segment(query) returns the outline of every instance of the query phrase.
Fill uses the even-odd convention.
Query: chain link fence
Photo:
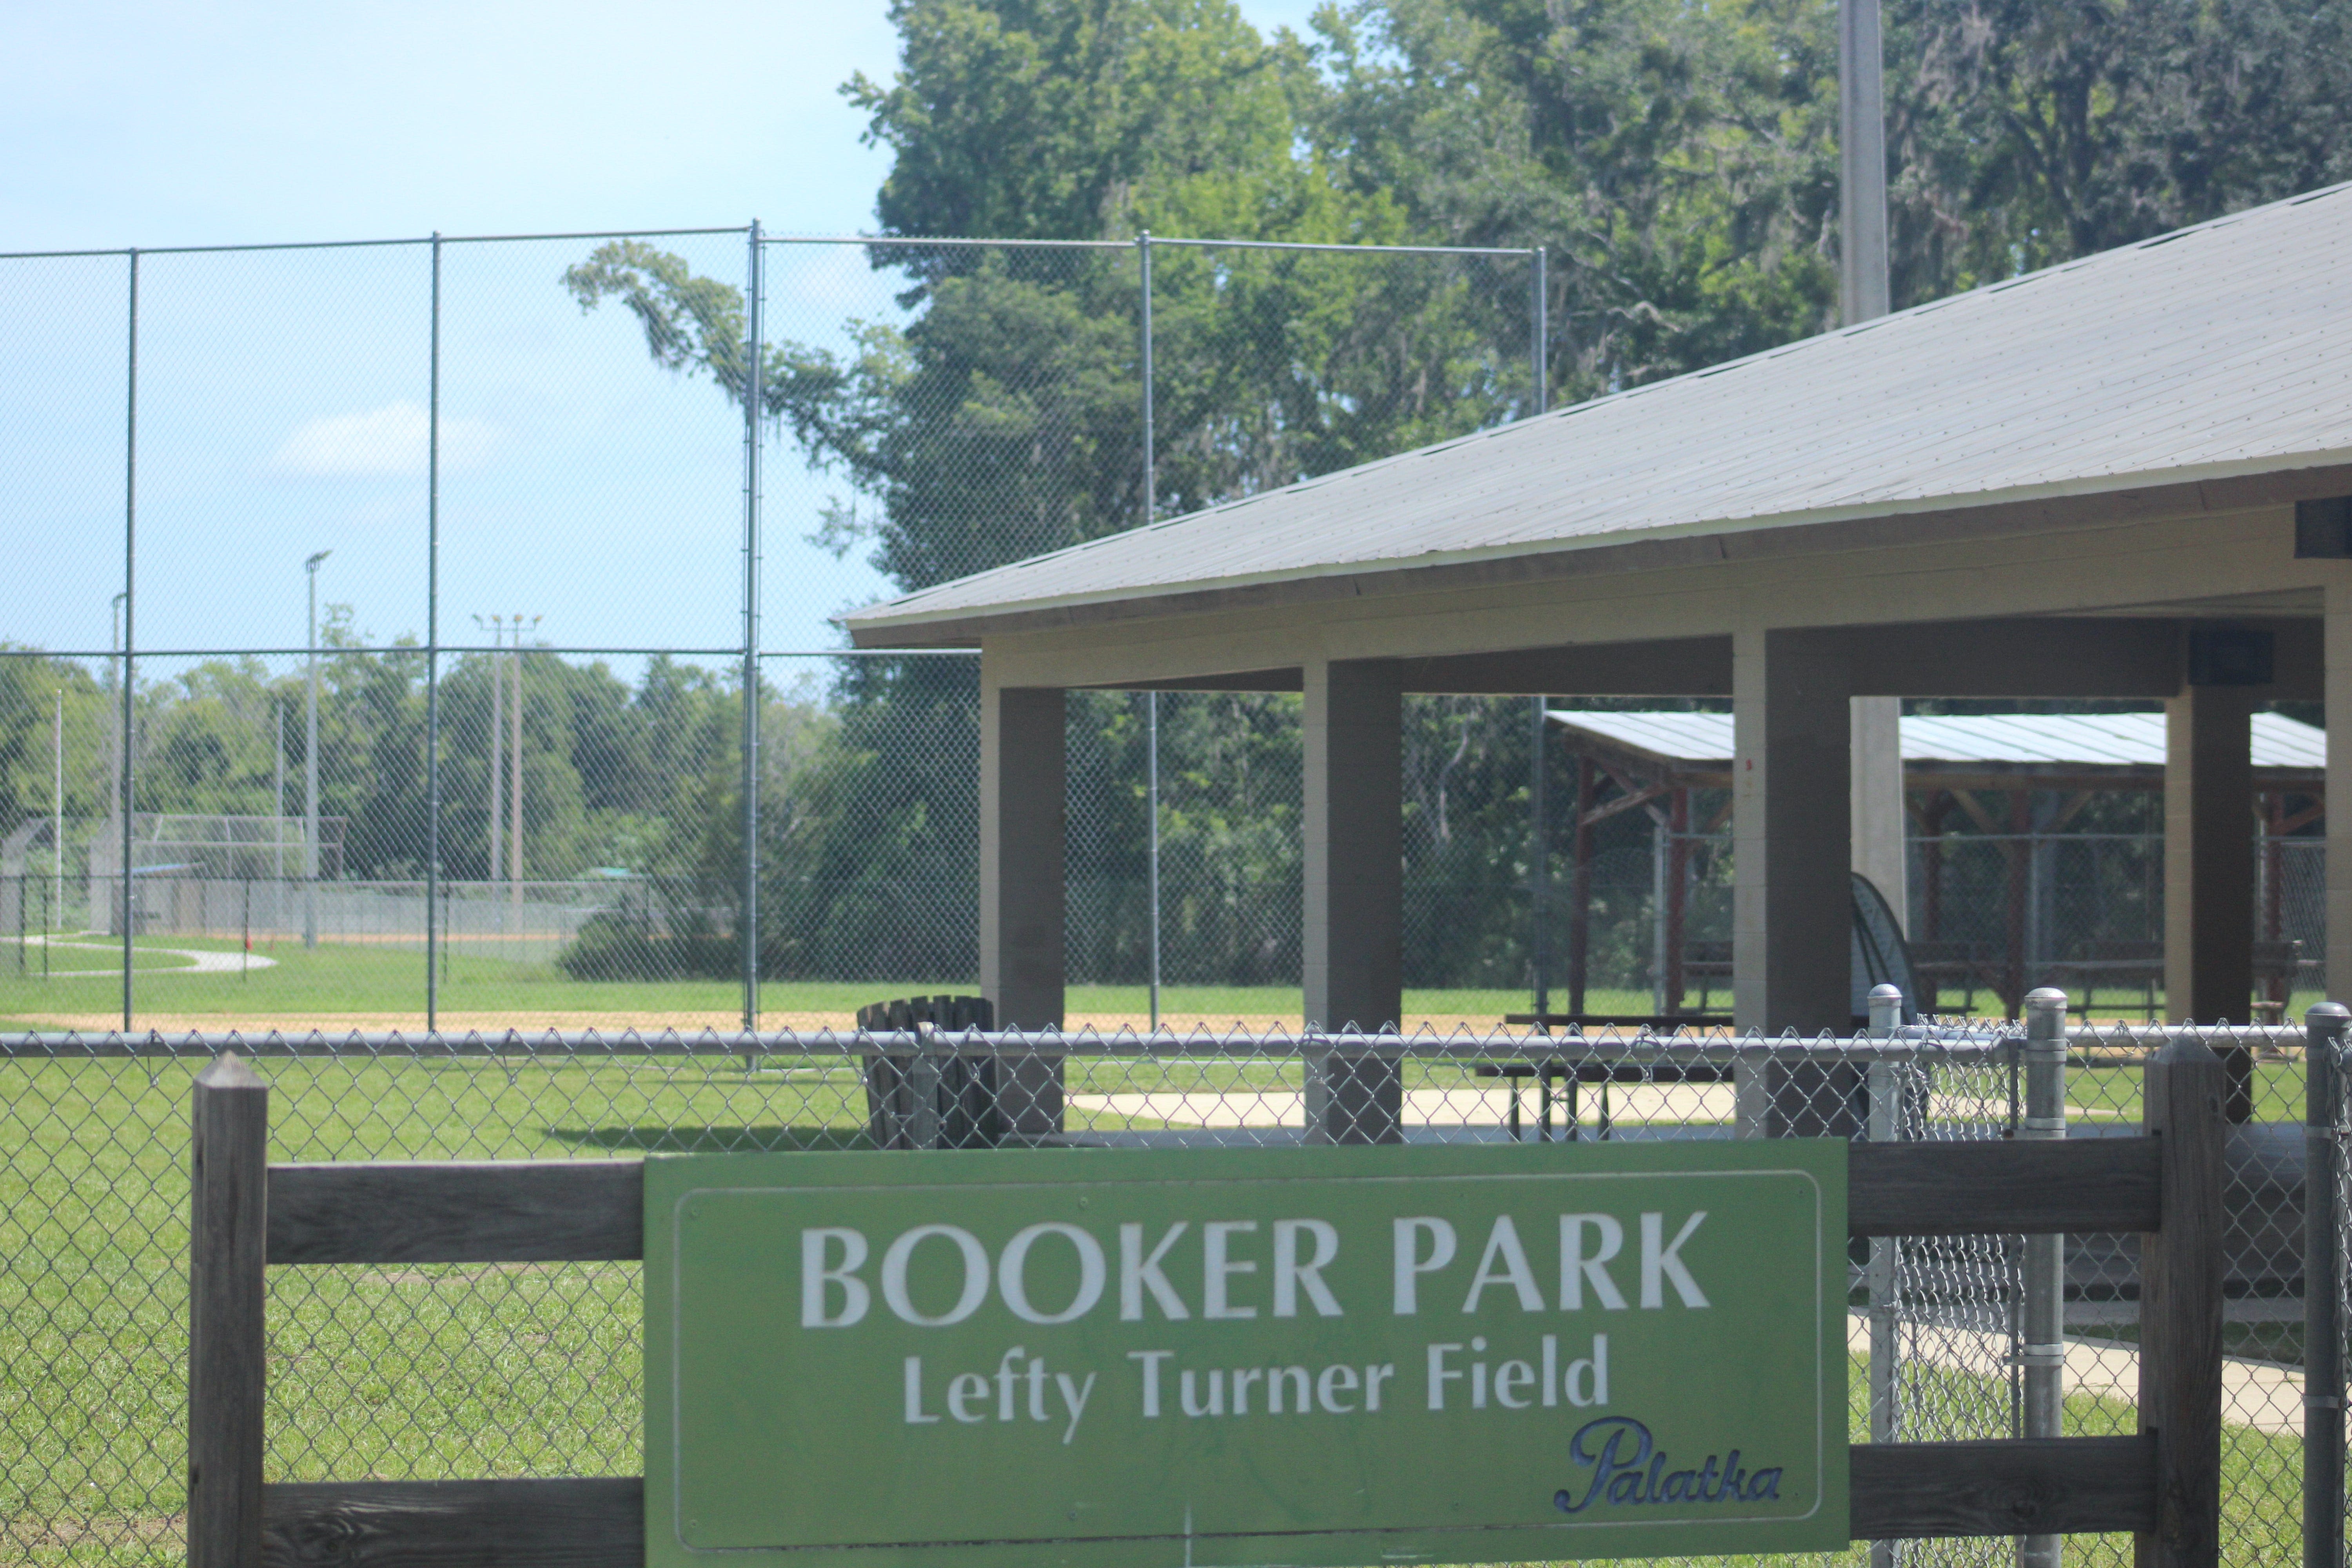
[[[853,605],[1526,416],[1543,406],[1540,252],[1157,239],[1092,243],[801,239],[741,229],[0,258],[0,319],[23,372],[0,437],[26,595],[0,628],[0,1017],[53,1027],[196,1027],[226,1016],[404,1027],[627,1022],[837,1024],[873,995],[969,984],[976,968],[977,673],[970,653],[856,655],[830,617]],[[1293,1005],[1251,992],[1297,984],[1297,700],[1276,694],[1073,695],[1069,949],[1093,1015],[1150,1021],[1157,982],[1192,989],[1178,1016],[1287,1015]],[[1435,752],[1428,895],[1437,988],[1525,987],[1530,949],[1525,726],[1482,720],[1472,765]],[[1500,889],[1478,951],[1455,914]],[[1489,1021],[1505,1008],[1473,996],[1452,1011]],[[1428,699],[1433,734],[1465,708]]]
[[[877,1053],[824,1031],[878,997],[968,989],[976,967],[977,668],[968,654],[850,654],[828,617],[846,606],[1519,416],[1543,405],[1538,258],[1527,254],[1240,246],[755,241],[743,231],[0,259],[0,315],[19,372],[0,393],[0,468],[20,594],[0,634],[0,1020],[45,1032],[11,1042],[0,1123],[0,1543],[16,1561],[123,1563],[176,1560],[184,1457],[186,1079],[233,1026],[333,1027],[337,1042],[259,1047],[276,1091],[278,1159],[635,1157],[648,1151],[863,1147],[905,1131],[877,1125]],[[1405,710],[1407,1011],[1482,1031],[1413,1040],[1381,1111],[1409,1139],[1864,1134],[1870,1060],[1897,1061],[1895,1127],[1906,1138],[2007,1137],[2020,1117],[2012,1036],[1960,1034],[1916,1047],[1494,1039],[1482,1032],[1563,971],[1568,823],[1530,833],[1530,795],[1573,798],[1566,761],[1538,746],[1524,699],[1412,697]],[[1297,1017],[1301,790],[1297,698],[1278,693],[1073,693],[1068,733],[1071,1014],[1104,1029],[1041,1050],[1070,1141],[1297,1142],[1331,1085],[1278,1037],[1120,1035],[1176,1017],[1268,1027]],[[272,1473],[285,1479],[628,1472],[639,1464],[636,1278],[627,1268],[561,1266],[291,1270],[272,1279]],[[2297,1117],[2300,1058],[2265,1046],[2232,1159],[2230,1561],[2291,1560],[2301,1411],[2294,1155],[2272,1132]],[[1873,1306],[1887,1429],[1903,1439],[2010,1435],[2019,1426],[2019,1247],[1911,1238],[1854,1286],[1854,1435],[1871,1433]],[[2137,1268],[2128,1238],[2074,1237],[2067,1253],[2068,1430],[2132,1428]],[[1664,852],[1608,845],[1590,863],[1592,1007],[1661,1012]],[[2145,944],[2159,907],[2147,842],[2054,855],[2046,932]],[[2072,1135],[2135,1129],[2144,1034],[2075,1040]],[[2286,840],[2264,861],[2265,936],[2317,948],[2317,847]],[[1952,910],[2001,907],[2013,849],[1945,837]],[[1728,853],[1693,840],[1683,906],[1694,942],[1727,920]],[[2005,1562],[2009,1542],[1892,1547],[1883,1563]],[[998,1058],[976,1092],[982,1121],[1035,1074]],[[582,1033],[633,1024],[686,1030],[673,1045]],[[2128,1542],[2072,1541],[2076,1561],[2122,1562]],[[727,1039],[748,1011],[798,1036]]]
[[[124,1563],[177,1561],[184,1475],[187,1102],[192,1074],[218,1048],[242,1048],[273,1085],[273,1160],[637,1158],[650,1152],[1039,1144],[1096,1148],[1814,1136],[1977,1140],[2015,1136],[2022,1112],[2020,1035],[1937,1027],[1897,1038],[1808,1042],[1706,1036],[1322,1037],[1245,1033],[1012,1037],[904,1034],[263,1037],[9,1037],[0,1273],[9,1382],[0,1410],[0,1542],[14,1561]],[[641,1463],[640,1283],[635,1265],[348,1266],[271,1273],[268,1463],[282,1480],[635,1473]],[[2292,1033],[2277,1032],[2244,1062],[2250,1118],[2231,1142],[2223,1560],[2249,1568],[2295,1560],[2300,1549],[2301,1163],[2284,1155],[2303,1076]],[[1914,1238],[1853,1248],[1848,1310],[1853,1439],[1914,1441],[2020,1436],[2025,1271],[2021,1238]],[[2064,1433],[2128,1433],[2137,1425],[2137,1255],[2131,1237],[2066,1238]],[[2162,1031],[2075,1031],[2066,1081],[2069,1137],[2136,1133],[2141,1065]],[[2015,1543],[1984,1540],[1861,1546],[1823,1563],[2009,1563]],[[2068,1562],[2127,1563],[2128,1540],[2073,1537],[2063,1545]],[[2224,1050],[2247,1050],[2241,1030],[2214,1039]]]

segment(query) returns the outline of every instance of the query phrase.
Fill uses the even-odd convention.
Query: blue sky
[[[396,5],[16,2],[0,9],[0,251],[737,225],[757,216],[772,233],[841,234],[866,228],[887,161],[835,89],[855,71],[887,76],[897,47],[884,4],[412,3]],[[425,264],[419,249],[142,261],[140,473],[142,646],[300,643],[302,556],[330,547],[320,590],[380,637],[422,631]],[[655,372],[625,320],[609,310],[583,321],[556,281],[586,247],[572,242],[444,252],[444,641],[469,633],[475,613],[537,612],[554,643],[721,645],[732,639],[740,434],[714,389]],[[0,640],[102,647],[109,599],[121,584],[124,264],[0,262],[0,525],[45,591],[0,609]],[[769,646],[825,646],[824,612],[877,592],[872,574],[798,543],[835,485],[771,449]],[[853,251],[794,251],[770,261],[770,309],[782,332],[827,342],[848,318],[889,314],[888,289]],[[702,271],[740,277],[740,237],[677,241]],[[1249,0],[1243,9],[1261,27],[1304,25],[1307,0]]]

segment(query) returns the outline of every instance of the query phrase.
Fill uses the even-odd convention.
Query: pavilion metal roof
[[[1901,720],[1900,746],[1906,764],[2163,769],[2166,759],[2166,717],[2160,711],[2087,714],[1906,715]],[[1729,769],[1734,753],[1733,714],[1724,712],[1573,710],[1550,710],[1547,716],[1562,727],[1664,763],[1702,769]],[[2251,762],[2255,768],[2325,772],[2326,731],[2284,715],[2262,711],[2252,716]]]
[[[1485,561],[1621,542],[1908,514],[2327,465],[2352,459],[2352,185],[2337,185],[1645,386],[925,589],[844,617],[861,644],[920,642],[923,625],[1324,576]]]

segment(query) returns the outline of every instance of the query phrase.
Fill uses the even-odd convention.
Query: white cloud
[[[294,429],[269,461],[275,471],[312,476],[395,476],[423,474],[426,469],[429,424],[426,408],[405,399],[366,412],[330,416],[311,420]],[[501,432],[487,422],[445,416],[440,423],[440,464],[445,469],[469,467],[482,460],[497,443]]]

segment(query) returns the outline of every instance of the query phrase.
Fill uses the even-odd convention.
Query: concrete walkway
[[[134,968],[136,973],[233,973],[275,966],[277,960],[261,954],[232,951],[183,950],[141,947],[136,950],[141,956],[156,955],[187,959],[187,963],[167,969]],[[110,952],[120,958],[120,943],[33,936],[26,939],[26,947]],[[50,969],[46,978],[116,977],[122,973],[119,963],[110,968],[73,970]]]

